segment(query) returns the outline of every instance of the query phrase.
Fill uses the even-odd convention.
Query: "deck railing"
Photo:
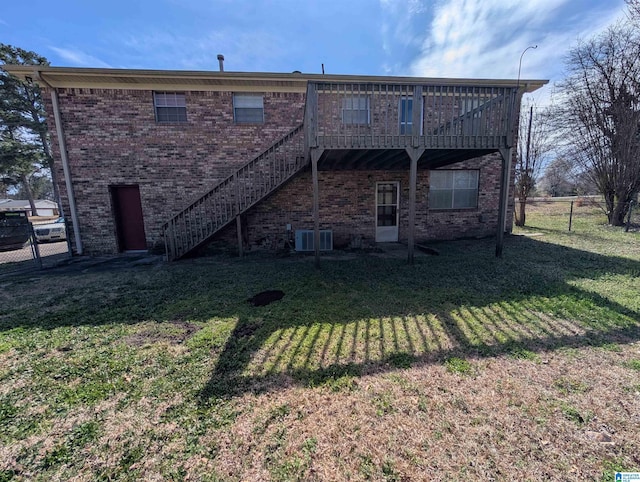
[[[513,125],[516,88],[511,87],[484,85],[458,85],[371,83],[332,83],[313,82],[309,84],[307,95],[308,142],[310,146],[331,149],[400,149],[410,147],[421,147],[431,149],[496,149],[509,146],[513,139]]]

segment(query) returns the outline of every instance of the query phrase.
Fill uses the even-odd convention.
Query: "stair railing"
[[[212,236],[240,215],[270,194],[304,167],[307,162],[304,146],[303,123],[289,132],[275,143],[215,186],[209,191],[171,218],[163,227],[167,259],[171,261],[180,258],[209,241]]]

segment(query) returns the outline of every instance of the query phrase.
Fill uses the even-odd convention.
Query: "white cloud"
[[[382,48],[385,58],[382,67],[386,73],[403,73],[401,65],[407,50],[420,48],[423,38],[423,32],[420,27],[426,18],[429,11],[426,3],[422,0],[380,0],[382,19],[380,27],[380,36],[382,40]]]
[[[602,29],[621,15],[622,0],[616,0],[619,4],[616,9],[600,7],[591,11],[579,11],[570,0],[531,0],[524,2],[517,0],[449,0],[438,3],[434,10],[431,22],[423,32],[419,53],[410,64],[409,75],[432,77],[511,78],[517,78],[520,55],[529,45],[538,45],[537,49],[528,51],[523,59],[521,78],[547,78],[553,81],[561,77],[564,56],[577,39],[590,36]],[[539,94],[540,100],[548,102],[552,91],[552,83]],[[566,18],[567,12],[573,8],[574,14]]]
[[[532,0],[525,2],[514,0],[452,0],[435,8],[434,16],[427,36],[423,42],[420,57],[412,63],[411,72],[416,75],[466,77],[515,77],[513,63],[504,60],[515,57],[517,62],[517,53],[533,42],[535,28],[545,25],[553,11],[569,0]]]
[[[112,66],[101,60],[78,49],[70,48],[62,48],[53,46],[49,46],[49,49],[56,53],[59,57],[73,66],[82,67],[96,67],[109,68]]]
[[[436,8],[432,22],[422,44],[420,56],[412,62],[411,74],[428,76],[477,77],[501,77],[516,78],[520,54],[529,45],[538,45],[538,49],[527,53],[527,62],[523,64],[522,76],[526,77],[530,73],[540,72],[540,67],[559,61],[567,49],[579,37],[602,28],[621,12],[614,12],[611,19],[600,16],[594,19],[585,16],[585,21],[571,28],[570,24],[554,17],[556,10],[569,0],[531,0],[527,3],[516,0],[452,0]]]
[[[403,46],[411,45],[416,42],[420,43],[420,38],[416,36],[413,26],[413,21],[415,17],[425,14],[427,11],[426,7],[422,6],[420,0],[410,0],[408,3],[394,0],[381,0],[381,4],[383,15],[382,31],[383,35],[383,41],[397,43]]]

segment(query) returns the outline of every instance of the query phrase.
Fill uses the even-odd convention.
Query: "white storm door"
[[[399,182],[382,182],[376,184],[376,242],[398,242],[399,209]]]

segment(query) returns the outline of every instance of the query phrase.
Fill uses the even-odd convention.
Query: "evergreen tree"
[[[50,170],[54,188],[54,197],[59,203],[59,197],[53,164],[45,116],[45,111],[40,88],[37,84],[24,82],[0,69],[0,144],[0,154],[2,158],[0,166],[3,183],[19,183],[26,194],[30,194],[29,177],[42,166]],[[49,66],[47,59],[34,52],[0,43],[0,66],[6,64],[35,65]],[[36,213],[33,199],[29,198]]]

